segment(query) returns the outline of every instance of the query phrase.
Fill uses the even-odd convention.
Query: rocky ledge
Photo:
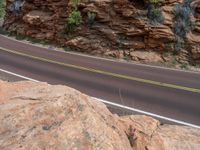
[[[24,81],[12,83],[0,81],[0,149],[3,150],[59,150],[129,150],[133,149],[138,150],[199,150],[200,144],[200,130],[184,126],[168,125],[161,125],[159,121],[150,117],[137,115],[120,117],[111,113],[106,107],[105,105],[78,91],[68,87],[59,85],[50,85],[46,83],[37,83],[28,81]]]
[[[187,15],[189,7],[194,10],[194,13],[189,15],[194,25],[191,31],[187,35],[184,40],[184,48],[181,49],[176,57],[177,61],[182,63],[199,64],[200,62],[200,0],[157,0],[160,1],[159,7],[161,12],[157,10],[153,10],[153,17],[159,16],[163,15],[164,21],[160,24],[152,24],[148,17],[148,4],[149,0],[79,0],[77,7],[77,11],[79,11],[82,19],[81,20],[73,32],[66,34],[64,32],[69,16],[77,15],[76,13],[72,14],[72,2],[76,0],[7,0],[7,7],[4,25],[4,28],[11,32],[53,42],[64,45],[74,50],[96,55],[146,62],[159,62],[168,61],[168,57],[164,54],[169,53],[174,53],[174,42],[178,41],[177,47],[181,44],[180,38],[177,38],[173,31],[175,27],[177,31],[180,34],[189,28],[180,23],[185,23],[177,19],[178,26],[176,27],[174,9],[177,4],[187,3],[191,4],[185,8],[177,10],[177,15],[181,16],[183,10]],[[16,10],[13,9],[19,7],[21,7]],[[189,24],[187,20],[185,24]]]

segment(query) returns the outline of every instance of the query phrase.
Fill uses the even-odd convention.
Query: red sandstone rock
[[[26,35],[42,39],[46,39],[73,47],[77,50],[95,55],[107,55],[109,51],[118,53],[118,49],[125,51],[133,49],[144,51],[154,51],[159,57],[166,50],[165,48],[168,43],[173,43],[175,37],[172,31],[173,17],[173,9],[176,4],[184,2],[181,0],[166,0],[162,2],[161,7],[165,20],[163,25],[151,25],[146,17],[145,6],[141,1],[136,0],[131,2],[128,0],[97,0],[93,1],[85,0],[80,0],[79,10],[81,11],[82,21],[73,33],[64,37],[59,35],[64,31],[64,27],[66,23],[72,4],[69,0],[34,0],[30,1],[26,0],[22,7],[22,12],[18,17],[7,10],[7,14],[5,19],[4,26],[7,30],[21,34],[26,34]],[[192,38],[187,38],[186,46],[185,50],[187,50],[189,55],[184,55],[184,60],[191,61],[198,63],[200,59],[194,59],[199,52],[200,43],[199,41],[194,43]],[[194,16],[190,16],[195,23],[195,28],[190,37],[194,37],[200,39],[200,0],[194,0],[191,5],[195,11]],[[92,28],[87,28],[86,20],[88,11],[96,13],[96,17]],[[7,7],[13,1],[7,0]],[[145,62],[151,62],[151,59],[146,59]],[[119,57],[125,58],[126,55]]]
[[[6,150],[10,149],[17,150],[45,150],[98,150],[150,150],[199,150],[200,144],[200,130],[183,126],[167,125],[161,125],[159,121],[150,117],[138,115],[120,117],[111,113],[106,107],[105,105],[78,91],[68,87],[59,85],[50,85],[46,83],[38,83],[26,81],[11,83],[0,81],[0,150]],[[131,147],[130,142],[132,143],[133,147]]]

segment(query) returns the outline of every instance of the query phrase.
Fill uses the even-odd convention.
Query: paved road
[[[168,117],[198,125],[200,125],[200,73],[185,72],[141,65],[110,61],[102,59],[99,59],[72,54],[53,51],[25,44],[10,40],[1,36],[0,37],[0,47],[7,48],[0,50],[0,68],[26,76],[35,79],[48,82],[52,84],[64,84],[77,89],[89,95],[131,107]]]
[[[15,76],[5,72],[1,71],[1,68],[0,70],[0,80],[11,82],[13,82],[25,80],[25,79]]]

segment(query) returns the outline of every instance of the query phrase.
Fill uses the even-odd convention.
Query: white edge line
[[[181,121],[174,119],[162,116],[152,113],[144,111],[137,109],[122,105],[108,101],[93,97],[95,99],[98,101],[102,102],[106,104],[107,104],[121,108],[136,112],[144,114],[150,116],[165,120],[176,123],[183,125],[184,125],[200,129],[200,126],[189,123],[182,121]]]
[[[34,80],[34,79],[23,76],[12,72],[1,69],[0,70],[0,71],[5,73],[13,75],[21,78],[29,80],[35,82],[40,82],[38,80]]]
[[[63,51],[57,49],[59,48],[55,47],[56,48],[51,50],[41,44],[40,45],[38,44],[34,44],[28,41],[24,41],[16,40],[15,38],[6,36],[1,34],[0,35],[1,36],[10,40],[16,41],[21,43],[33,46],[40,48],[42,48],[49,51],[54,51],[58,52],[63,53],[74,55],[85,57],[96,59],[104,60],[116,63],[128,64],[131,65],[131,64],[134,65],[147,67],[161,69],[174,71],[181,72],[196,74],[200,74],[200,72],[199,71],[185,70],[176,68],[172,68],[161,66],[152,65],[139,63],[135,62],[131,62],[131,61],[129,62],[124,60],[116,59],[111,59],[102,57],[94,56],[90,55],[77,52],[73,51],[67,52],[69,51]]]
[[[113,106],[125,109],[139,113],[140,113],[150,116],[165,120],[176,123],[187,126],[190,126],[191,127],[200,129],[200,126],[189,123],[182,121],[181,121],[174,119],[162,116],[152,113],[141,110],[134,108],[130,107],[115,103],[105,100],[94,97],[91,97],[96,100],[105,103],[103,104],[108,104]],[[35,82],[40,82],[40,81],[27,77],[26,77],[22,75],[17,74],[9,71],[3,70],[5,69],[0,69],[0,71],[4,72],[5,73],[9,74],[25,79]]]

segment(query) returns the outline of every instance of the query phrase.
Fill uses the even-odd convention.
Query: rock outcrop
[[[111,113],[106,107],[105,105],[92,99],[88,96],[68,87],[59,85],[50,85],[46,83],[37,83],[26,81],[11,83],[0,81],[0,150],[28,150],[42,150],[46,149],[51,150],[132,150],[130,149],[142,150],[198,150],[200,146],[200,130],[182,126],[165,125],[161,125],[159,121],[149,117],[140,115],[120,117]],[[137,129],[132,133],[131,127]]]
[[[0,86],[0,118],[1,122],[0,129],[0,150],[12,149],[15,150],[22,149],[26,150],[29,149],[34,150],[38,149],[59,150],[63,149],[68,150],[74,149],[81,150],[101,149],[110,150],[114,150],[131,149],[131,147],[125,134],[122,130],[116,126],[117,120],[106,108],[103,104],[94,101],[89,97],[73,89],[63,86],[53,86],[43,83],[22,82],[10,84],[1,81]]]
[[[81,13],[82,21],[73,33],[67,34],[63,34],[63,33],[67,18],[71,9],[71,4],[70,0],[21,0],[21,9],[20,13],[16,15],[8,9],[5,19],[4,26],[8,31],[41,39],[45,39],[68,46],[75,50],[95,55],[109,56],[124,59],[129,59],[137,61],[152,62],[163,61],[162,54],[168,51],[172,52],[173,50],[169,45],[174,43],[175,37],[174,33],[172,32],[173,18],[173,11],[175,4],[184,2],[181,0],[166,0],[161,3],[161,7],[165,20],[163,25],[152,25],[147,18],[147,0],[96,0],[92,1],[86,0],[81,0],[78,9]],[[179,58],[180,62],[189,62],[194,64],[200,62],[200,10],[200,0],[194,0],[191,5],[195,11],[194,16],[191,16],[196,25],[194,29],[187,38],[185,48]],[[96,14],[94,19],[92,27],[89,28],[87,22],[88,16],[88,12],[92,12]],[[14,0],[7,0],[7,9],[12,4]],[[141,54],[138,53],[145,52],[145,57]]]

